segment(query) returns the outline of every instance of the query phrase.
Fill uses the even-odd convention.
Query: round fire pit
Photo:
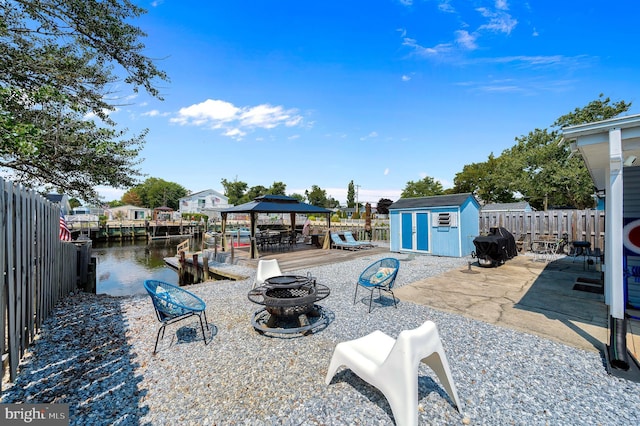
[[[311,277],[286,275],[268,278],[263,285],[252,290],[247,294],[250,301],[264,306],[264,308],[256,312],[252,320],[252,325],[261,333],[268,332],[289,334],[300,333],[307,334],[320,325],[326,325],[327,321],[322,308],[314,303],[327,297],[330,293],[329,287],[320,284],[316,284],[315,279]]]

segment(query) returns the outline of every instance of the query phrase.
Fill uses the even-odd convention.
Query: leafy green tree
[[[87,201],[97,201],[96,185],[102,184],[117,187],[131,187],[140,175],[137,158],[147,132],[126,139],[124,131],[116,130],[116,124],[109,115],[120,102],[109,89],[124,75],[124,82],[137,91],[140,86],[153,96],[160,97],[155,82],[168,79],[143,53],[145,46],[141,41],[147,34],[130,23],[146,11],[127,0],[114,0],[81,2],[73,0],[21,0],[3,2],[0,11],[0,124],[0,169],[4,174],[28,187],[50,189],[80,197]],[[86,120],[90,113],[100,119]]]
[[[577,108],[572,112],[562,116],[555,121],[551,129],[536,129],[527,135],[516,138],[516,145],[510,149],[503,152],[501,156],[506,172],[506,178],[514,182],[513,188],[518,190],[531,205],[538,209],[546,209],[550,206],[574,207],[581,209],[594,207],[593,193],[595,188],[582,158],[570,155],[569,143],[561,143],[561,131],[563,127],[612,118],[628,110],[632,104],[621,101],[612,103],[610,98],[606,98],[601,94],[597,100],[591,102],[582,108]]]
[[[351,180],[348,186],[347,195],[347,208],[354,208],[355,206],[355,186],[353,180]]]
[[[287,185],[282,182],[273,182],[273,183],[269,189],[267,190],[266,194],[275,195],[283,195],[283,197],[286,193],[286,186]]]
[[[473,193],[480,199],[486,203],[506,203],[515,201],[513,183],[508,174],[502,157],[495,158],[492,152],[487,161],[483,163],[474,163],[464,166],[462,172],[457,173],[454,179],[454,186],[450,193],[463,193],[468,192]]]
[[[250,188],[249,189],[243,198],[243,199],[247,199],[247,201],[251,201],[258,197],[262,196],[268,193],[268,189],[261,185],[257,185],[259,186],[254,186]]]
[[[296,193],[291,193],[293,194],[289,194],[288,196],[297,200],[300,202],[304,203],[306,200],[306,199],[305,195],[300,194]]]
[[[72,209],[78,207],[79,207],[82,205],[80,201],[76,198],[70,198],[69,200],[69,204],[71,208]]]
[[[421,180],[416,182],[410,181],[407,183],[401,195],[402,198],[409,198],[430,196],[437,195],[442,195],[444,191],[442,184],[431,177],[427,176]]]
[[[388,214],[389,212],[389,206],[394,203],[393,202],[392,200],[386,198],[382,198],[378,201],[376,209],[378,214]]]
[[[322,189],[316,185],[312,185],[311,190],[305,190],[305,195],[307,200],[309,204],[320,207],[326,207],[328,201],[326,191]]]
[[[247,183],[235,180],[236,181],[229,181],[223,178],[221,182],[224,188],[225,196],[228,197],[228,203],[232,205],[239,205],[250,200],[245,195],[248,187]]]
[[[169,207],[175,210],[179,210],[179,199],[188,195],[188,191],[179,184],[172,182],[168,182],[158,178],[147,178],[143,183],[133,188],[140,198],[142,202],[142,206],[149,208],[154,208],[164,206]]]
[[[334,208],[340,207],[340,202],[332,197],[328,197],[324,207],[331,209]]]

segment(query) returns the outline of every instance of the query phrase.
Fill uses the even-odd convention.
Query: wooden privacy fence
[[[63,242],[59,240],[60,218],[60,208],[34,192],[0,178],[0,270],[2,270],[0,292],[0,352],[2,356],[2,371],[0,379],[0,391],[7,369],[10,382],[15,380],[18,365],[28,346],[34,341],[35,335],[51,312],[56,302],[67,295],[77,287],[77,249],[73,243]]]
[[[568,241],[587,241],[591,243],[591,248],[599,248],[604,249],[605,215],[604,210],[552,210],[548,211],[522,212],[480,212],[480,234],[487,234],[491,227],[503,227],[513,234],[516,240],[523,239],[525,248],[530,247],[531,241],[549,236],[560,239],[564,233],[568,233]]]

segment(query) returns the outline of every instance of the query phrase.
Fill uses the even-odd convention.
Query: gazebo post
[[[227,215],[226,211],[221,213],[222,218],[221,223],[221,235],[222,233],[221,242],[221,250],[222,252],[226,251],[226,227]]]
[[[250,259],[254,259],[258,257],[256,238],[257,216],[257,212],[251,212],[250,217]]]

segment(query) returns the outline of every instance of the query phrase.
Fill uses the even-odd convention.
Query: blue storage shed
[[[390,223],[390,251],[395,252],[413,252],[452,257],[463,257],[471,254],[474,249],[473,239],[479,235],[479,216],[480,206],[473,194],[469,193],[400,199],[389,207]]]

